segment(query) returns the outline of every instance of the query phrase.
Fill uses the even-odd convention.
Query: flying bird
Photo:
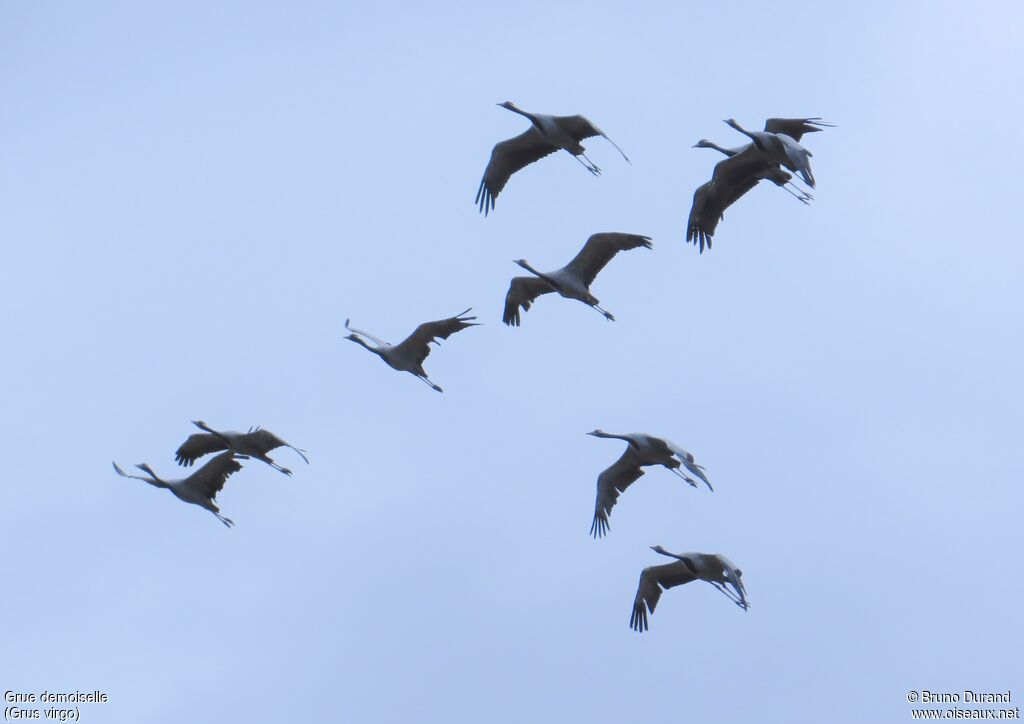
[[[698,487],[697,482],[679,468],[684,467],[703,482],[713,491],[703,467],[697,464],[692,454],[668,440],[643,433],[613,434],[598,429],[586,434],[597,437],[624,440],[629,444],[619,459],[598,476],[597,491],[594,516],[590,532],[596,538],[604,536],[610,528],[609,516],[620,494],[643,475],[642,466],[662,465],[694,487]]]
[[[232,520],[220,514],[219,508],[215,501],[216,496],[223,488],[228,477],[243,467],[235,458],[233,453],[229,451],[216,456],[186,478],[177,480],[163,480],[156,475],[148,464],[144,463],[135,466],[150,477],[126,474],[116,463],[112,463],[116,473],[123,477],[140,480],[156,487],[167,489],[180,500],[199,506],[211,512],[228,528],[234,525]]]
[[[560,269],[546,273],[538,272],[524,258],[514,262],[536,276],[513,278],[506,296],[502,321],[507,325],[520,326],[520,308],[526,312],[538,297],[544,294],[555,292],[566,298],[578,300],[600,312],[610,321],[614,321],[614,316],[599,306],[599,301],[588,289],[597,275],[618,252],[642,247],[652,249],[651,237],[617,232],[605,232],[591,235],[581,251],[566,265]]]
[[[630,627],[639,632],[648,630],[648,611],[652,614],[664,590],[696,580],[703,580],[710,583],[745,611],[750,607],[741,577],[743,573],[731,563],[728,558],[720,554],[693,553],[675,554],[667,551],[659,545],[651,548],[660,554],[677,559],[674,563],[644,568],[641,573],[630,619]]]
[[[695,147],[716,149],[728,157],[716,165],[711,180],[701,186],[695,191],[687,226],[687,240],[698,246],[700,251],[711,247],[715,230],[725,210],[761,181],[767,179],[806,204],[814,197],[810,193],[797,187],[792,181],[792,175],[783,170],[780,165],[799,172],[812,188],[814,183],[806,157],[798,164],[801,154],[809,152],[797,143],[806,133],[817,132],[833,125],[816,117],[808,118],[771,118],[766,121],[763,132],[747,132],[731,120],[726,123],[751,137],[753,142],[741,147],[727,148],[705,139],[699,140]],[[778,149],[788,149],[795,158],[790,158],[786,151]]]
[[[377,355],[392,368],[396,370],[409,372],[439,392],[443,392],[442,388],[429,379],[422,364],[431,351],[429,345],[433,341],[436,345],[438,339],[446,339],[453,334],[469,327],[479,325],[473,321],[475,316],[465,316],[472,308],[452,317],[419,325],[412,334],[399,344],[392,345],[366,332],[351,327],[347,318],[344,326],[352,333],[344,338],[357,343]],[[372,341],[374,345],[367,343],[363,337]]]
[[[308,465],[309,462],[304,450],[294,447],[269,431],[258,427],[252,428],[246,433],[231,431],[216,431],[200,420],[192,423],[205,432],[191,435],[175,452],[175,461],[181,466],[192,466],[197,459],[209,453],[228,450],[240,457],[257,459],[287,475],[293,474],[290,470],[279,465],[270,458],[266,453],[279,447],[288,447],[297,452]]]
[[[741,151],[717,163],[710,180],[695,190],[687,225],[687,241],[697,245],[702,254],[705,247],[711,248],[715,231],[724,214],[725,210],[765,178],[783,188],[793,177],[759,151],[752,144]],[[796,197],[805,203],[811,197],[805,193]]]
[[[768,179],[785,190],[806,205],[813,199],[813,195],[791,182],[792,176],[774,164],[772,169],[760,176],[757,180]],[[742,153],[754,145],[750,143],[740,147],[727,148],[706,139],[701,139],[693,147],[698,148],[708,148],[716,150],[730,158]],[[791,185],[793,189],[787,188]]]
[[[585,139],[596,136],[604,137],[630,162],[625,153],[602,131],[582,115],[562,116],[529,113],[519,108],[510,100],[497,105],[530,119],[531,127],[520,135],[496,144],[493,149],[478,190],[475,202],[486,216],[494,207],[496,198],[512,175],[528,165],[562,149],[573,155],[591,174],[600,175],[600,170],[585,154],[585,149],[580,142]]]

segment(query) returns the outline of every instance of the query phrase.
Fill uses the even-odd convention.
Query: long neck
[[[740,124],[733,119],[726,120],[727,125],[740,132],[744,134],[750,136],[749,132],[744,129]]]
[[[734,119],[728,119],[727,124],[732,128],[749,137],[758,148],[762,150],[762,146],[758,143],[758,139],[751,133],[738,124]]]
[[[632,445],[634,442],[628,435],[609,433],[601,430],[597,430],[592,433],[594,436],[609,439],[618,439],[626,441]]]
[[[552,285],[556,289],[558,285],[547,275],[535,269],[524,260],[518,260],[516,263],[523,268]]]
[[[682,560],[686,557],[680,555],[669,552],[659,545],[660,546],[653,546],[652,550],[662,555],[680,560]]]
[[[379,348],[372,346],[360,337],[354,335],[348,338],[355,342],[371,352],[378,355],[381,355],[381,351]]]
[[[222,433],[211,428],[204,423],[201,427],[201,429],[218,438],[226,444],[230,449],[231,445],[231,442],[226,435]]]
[[[155,487],[162,488],[166,488],[170,487],[168,483],[157,476],[147,464],[138,468],[150,476],[150,480],[144,480]]]
[[[737,151],[725,148],[713,142],[705,140],[701,140],[700,145],[701,147],[714,149],[729,157],[736,155]]]
[[[513,112],[523,116],[527,118],[531,123],[539,129],[541,128],[540,124],[538,120],[534,115],[519,108],[515,106],[506,106],[507,109]]]
[[[388,345],[383,340],[363,330],[361,330],[351,327],[348,320],[346,320],[345,325],[348,330],[352,333],[373,341],[378,346],[383,347]]]

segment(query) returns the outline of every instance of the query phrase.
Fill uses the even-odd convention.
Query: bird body
[[[600,175],[600,170],[585,154],[585,148],[580,142],[588,137],[603,136],[629,161],[624,152],[602,131],[582,115],[562,116],[531,113],[518,108],[513,102],[507,101],[498,105],[527,118],[531,123],[531,128],[518,136],[495,144],[479,186],[475,201],[486,217],[494,207],[496,198],[512,175],[523,168],[559,150],[567,151],[594,175]]]
[[[279,447],[288,447],[294,450],[309,464],[304,451],[291,445],[269,431],[258,427],[252,428],[246,433],[231,431],[216,431],[200,420],[192,423],[206,432],[191,435],[176,451],[175,459],[178,464],[184,466],[192,466],[197,458],[212,452],[229,450],[241,457],[250,457],[260,460],[287,475],[292,475],[290,470],[279,465],[268,456],[268,452]]]
[[[525,260],[521,259],[514,262],[546,282],[558,293],[563,297],[580,301],[591,306],[597,306],[599,300],[591,293],[588,286],[579,275],[566,268],[562,268],[549,272],[541,272],[535,269]],[[614,318],[606,315],[610,319]]]
[[[698,486],[696,481],[679,468],[684,467],[714,491],[703,468],[695,462],[694,456],[671,441],[644,433],[614,434],[598,429],[586,434],[596,437],[625,440],[628,446],[618,460],[598,476],[594,516],[590,532],[596,539],[608,533],[610,513],[620,494],[643,475],[642,466],[662,465],[694,487]]]
[[[547,142],[574,155],[582,155],[586,149],[581,145],[580,139],[568,131],[571,124],[554,115],[544,114],[529,114],[523,113],[533,124]]]
[[[674,563],[647,567],[642,570],[631,614],[630,627],[639,632],[648,630],[648,613],[652,614],[664,590],[696,580],[706,580],[744,610],[749,608],[745,588],[741,579],[742,573],[729,559],[720,554],[693,553],[675,554],[667,551],[660,546],[651,546],[653,550],[663,555],[677,559]]]
[[[144,463],[135,466],[150,477],[127,474],[114,462],[113,467],[120,476],[143,481],[155,487],[167,489],[181,501],[199,506],[211,512],[227,527],[233,526],[234,522],[219,513],[219,508],[215,501],[216,495],[223,487],[228,477],[243,467],[235,458],[234,453],[229,451],[215,457],[186,478],[175,480],[163,480],[156,475],[148,464]]]
[[[590,292],[590,286],[598,274],[618,252],[642,247],[650,249],[652,245],[650,237],[618,232],[604,232],[591,235],[581,251],[565,267],[549,272],[539,272],[523,258],[513,262],[535,275],[531,277],[516,277],[512,279],[506,296],[502,321],[507,325],[519,326],[521,322],[520,309],[527,311],[538,296],[548,293],[555,292],[566,298],[580,301],[598,311],[610,321],[614,321],[614,316],[599,306],[599,300]]]
[[[388,343],[368,333],[351,327],[347,318],[344,326],[352,333],[345,337],[377,355],[393,369],[410,373],[423,381],[438,392],[443,392],[442,388],[431,381],[421,364],[430,353],[429,343],[446,338],[457,332],[472,326],[479,326],[473,321],[477,317],[465,315],[472,309],[468,309],[458,315],[448,318],[419,325],[413,333],[402,342],[396,345]],[[374,344],[369,344],[366,339],[371,340]]]
[[[771,118],[766,121],[764,131],[757,132],[747,131],[731,119],[725,122],[751,138],[751,143],[741,147],[727,148],[705,139],[699,140],[694,147],[715,149],[728,157],[715,166],[711,180],[697,188],[694,194],[687,226],[687,240],[697,245],[700,251],[711,247],[715,230],[726,209],[738,200],[762,180],[767,180],[782,188],[806,204],[814,196],[792,183],[792,175],[783,170],[783,166],[800,175],[813,189],[814,179],[809,165],[810,152],[798,143],[804,134],[819,131],[832,126],[818,118]]]
[[[725,210],[765,178],[781,186],[790,181],[792,177],[751,144],[734,154],[719,162],[715,165],[711,180],[701,186],[695,191],[687,225],[687,241],[694,243],[702,253],[706,245],[710,250],[717,225],[723,217]]]

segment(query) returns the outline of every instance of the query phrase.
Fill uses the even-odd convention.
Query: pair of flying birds
[[[135,466],[148,476],[129,475],[114,462],[113,466],[116,472],[123,477],[139,480],[159,488],[165,488],[182,501],[197,505],[211,512],[228,528],[234,525],[232,520],[222,515],[216,502],[216,496],[223,488],[228,478],[243,467],[237,460],[252,458],[260,460],[286,475],[292,475],[291,471],[274,462],[266,453],[279,447],[288,447],[294,450],[308,463],[304,450],[294,447],[268,430],[253,427],[246,433],[214,430],[201,420],[192,422],[205,432],[191,435],[176,451],[175,460],[179,465],[190,467],[200,458],[210,453],[221,452],[186,478],[171,480],[160,478],[146,462]]]
[[[538,297],[551,293],[557,293],[566,298],[580,301],[596,310],[612,322],[615,317],[599,305],[599,301],[590,291],[590,286],[598,274],[618,252],[639,248],[652,248],[651,238],[645,236],[615,232],[592,234],[581,251],[565,267],[549,272],[539,272],[523,258],[515,262],[534,276],[513,277],[505,299],[503,320],[506,325],[517,326],[521,325],[521,312],[529,309]],[[392,345],[369,333],[352,327],[347,319],[345,325],[350,333],[346,338],[362,346],[379,357],[394,370],[409,372],[440,393],[443,389],[430,379],[422,365],[431,350],[430,345],[477,324],[474,316],[465,316],[472,310],[468,309],[450,318],[425,323],[418,326],[411,335],[400,343]]]
[[[609,516],[620,495],[644,474],[643,466],[663,466],[694,487],[698,487],[698,479],[713,490],[704,468],[696,462],[693,455],[670,440],[643,433],[614,434],[599,429],[588,433],[594,437],[623,440],[628,444],[622,456],[598,476],[594,516],[590,532],[597,539],[609,532]],[[673,554],[658,546],[653,546],[652,550],[678,560],[669,564],[647,567],[642,570],[629,624],[636,631],[648,630],[648,612],[653,613],[663,590],[697,580],[707,581],[746,611],[749,606],[740,571],[724,555],[700,553]]]
[[[699,246],[700,251],[711,247],[713,234],[726,209],[761,181],[766,179],[787,190],[805,204],[814,197],[792,183],[792,174],[798,174],[810,188],[816,187],[809,161],[812,153],[799,143],[803,135],[833,126],[817,117],[802,118],[770,118],[765,123],[763,131],[748,131],[731,118],[724,122],[752,140],[744,147],[726,148],[702,139],[696,146],[717,149],[728,157],[717,165],[710,180],[695,191],[687,226],[687,240]],[[624,152],[599,128],[582,115],[558,116],[526,112],[509,101],[498,105],[530,119],[531,127],[520,135],[495,145],[477,192],[476,202],[485,216],[494,209],[495,199],[515,172],[559,150],[566,150],[594,175],[600,174],[600,169],[586,156],[582,141],[595,136],[604,137],[629,161]]]

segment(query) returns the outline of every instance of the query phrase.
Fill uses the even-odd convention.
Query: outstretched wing
[[[195,472],[184,481],[187,486],[211,500],[215,499],[217,494],[224,486],[228,477],[242,468],[242,466],[231,452],[225,452],[215,457]]]
[[[175,461],[182,466],[192,466],[198,458],[213,452],[222,451],[228,449],[226,442],[221,438],[209,433],[199,433],[190,435],[187,439],[177,450],[175,454]]]
[[[834,127],[832,123],[824,122],[819,116],[809,118],[770,118],[766,120],[764,127],[765,132],[787,135],[797,141],[801,140],[803,134],[820,131],[825,128]]]
[[[646,236],[617,232],[603,232],[591,235],[579,253],[565,266],[566,270],[577,274],[583,278],[587,286],[591,284],[597,275],[618,252],[634,249],[640,247],[651,249],[652,245],[651,238]]]
[[[714,232],[721,217],[720,201],[715,197],[712,181],[708,181],[697,188],[694,193],[687,224],[687,233],[686,240],[698,246],[701,254],[706,246],[709,250],[712,245]]]
[[[506,325],[519,326],[521,322],[520,306],[524,312],[528,310],[537,297],[555,291],[552,286],[539,277],[526,277],[520,276],[512,279],[506,296],[502,320]]]
[[[565,130],[578,142],[591,137],[600,136],[606,139],[617,149],[627,162],[631,163],[622,149],[600,129],[585,117],[581,115],[574,115],[570,116],[556,116],[555,120],[559,126]]]
[[[496,198],[504,187],[511,175],[530,164],[555,152],[559,148],[546,141],[539,131],[532,127],[518,136],[501,142],[495,145],[479,186],[475,202],[486,216],[494,207]]]
[[[648,630],[648,612],[653,613],[664,589],[671,588],[697,579],[683,561],[644,568],[641,573],[637,592],[635,597],[630,622],[631,628],[639,632]]]
[[[767,174],[777,175],[777,166],[752,145],[743,151],[716,164],[711,180],[695,190],[687,226],[687,241],[698,245],[701,254],[706,246],[710,249],[717,224],[722,218],[725,210],[756,185]]]
[[[631,447],[627,448],[618,460],[600,474],[597,483],[597,490],[594,516],[590,533],[596,538],[604,536],[609,530],[609,515],[620,494],[644,474],[635,453]]]
[[[458,315],[446,319],[424,323],[418,326],[414,332],[402,342],[394,347],[394,352],[400,356],[408,356],[415,359],[421,364],[430,353],[429,342],[434,342],[438,339],[445,339],[457,332],[478,324],[471,321],[477,318],[474,316],[464,316],[472,309],[468,309]]]

